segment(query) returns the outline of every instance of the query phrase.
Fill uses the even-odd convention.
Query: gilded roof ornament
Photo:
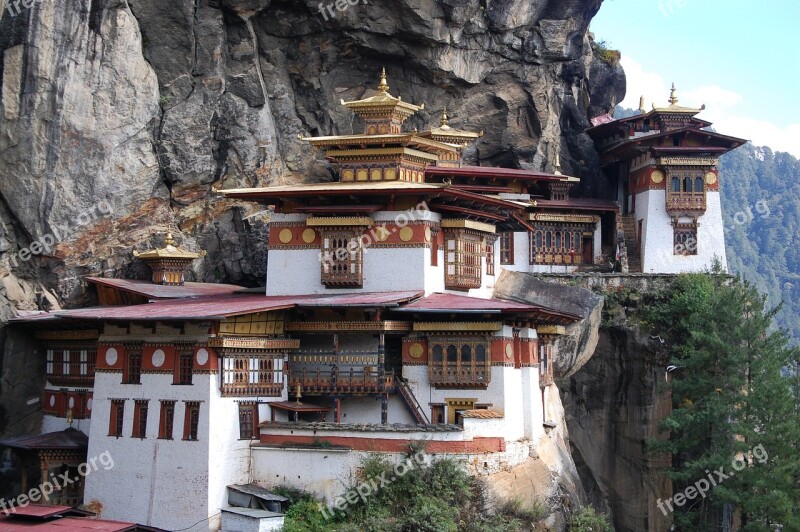
[[[382,69],[379,86],[378,85],[378,90],[384,93],[388,92],[389,88],[390,88],[387,83],[387,82],[385,67]]]
[[[674,82],[673,82],[671,87],[671,91],[669,100],[668,100],[671,105],[677,105],[678,101],[679,101],[676,95],[676,88]]]

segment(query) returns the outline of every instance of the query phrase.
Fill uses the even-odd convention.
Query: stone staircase
[[[628,269],[629,273],[638,273],[642,272],[642,264],[637,241],[637,229],[635,217],[632,215],[623,215],[622,217],[625,245],[627,251]]]

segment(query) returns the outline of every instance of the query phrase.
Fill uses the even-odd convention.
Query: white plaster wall
[[[70,426],[67,421],[67,418],[54,416],[44,414],[42,422],[42,434],[53,432],[63,431]],[[79,430],[88,436],[90,433],[90,419],[73,419],[72,428]]]
[[[379,397],[367,396],[344,397],[341,404],[342,408],[341,423],[368,423],[379,424],[381,421],[381,401]],[[417,423],[403,403],[402,398],[395,394],[390,394],[388,404],[388,423],[392,424],[396,423],[413,425]],[[329,421],[333,421],[333,412],[328,415]]]
[[[171,530],[183,529],[190,526],[192,530],[207,530],[210,524],[204,520],[210,516],[208,500],[209,472],[209,390],[216,386],[216,375],[194,375],[192,386],[173,386],[171,375],[142,374],[142,385],[120,384],[121,373],[101,373],[95,376],[93,415],[96,419],[90,434],[88,454],[89,458],[108,452],[114,460],[114,467],[107,471],[101,468],[86,477],[84,502],[96,500],[102,504],[104,518],[137,522]],[[183,441],[184,405],[183,400],[201,400],[198,434],[199,441]],[[176,400],[173,440],[157,440],[161,399]],[[131,438],[134,410],[134,399],[149,399],[146,439]],[[111,399],[126,399],[123,434],[120,438],[107,436],[110,415]]]
[[[500,265],[499,258],[499,238],[498,238],[496,253],[498,259],[497,267],[498,275],[501,268],[511,271],[520,272],[526,272],[530,271],[528,248],[529,244],[528,232],[514,232],[514,264],[506,264]]]
[[[212,431],[204,435],[208,441],[208,493],[207,497],[208,515],[217,515],[222,507],[227,506],[227,485],[245,483],[249,482],[251,453],[250,448],[251,440],[239,440],[239,406],[237,401],[244,398],[223,398],[218,386],[212,385],[208,406],[208,416],[213,424]],[[201,418],[203,413],[201,408]]]
[[[707,211],[698,220],[698,247],[696,255],[673,255],[673,230],[670,217],[666,211],[666,190],[649,190],[636,195],[636,220],[643,220],[642,251],[642,265],[644,273],[677,273],[702,271],[710,268],[715,257],[719,258],[727,271],[727,267],[719,192],[707,191]]]
[[[602,252],[602,239],[601,222],[599,219],[595,226],[593,245],[593,255],[592,259],[594,262],[594,258],[600,256]]]

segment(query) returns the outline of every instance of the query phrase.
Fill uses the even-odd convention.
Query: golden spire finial
[[[561,175],[560,155],[561,154],[557,153],[555,158],[554,169],[554,175]]]
[[[639,110],[641,114],[645,114],[646,113],[645,104],[645,98],[644,95],[640,96],[639,109]]]
[[[172,233],[168,230],[165,240],[165,245],[170,246],[174,246],[175,244]]]
[[[443,110],[443,111],[441,119],[441,127],[448,126],[448,118],[446,105]]]
[[[674,82],[672,84],[670,97],[668,102],[672,105],[676,105],[678,103],[678,99],[676,95],[676,90]]]
[[[383,68],[381,74],[380,83],[378,87],[378,88],[381,92],[386,93],[389,89],[389,87],[387,83],[386,74],[385,68]]]

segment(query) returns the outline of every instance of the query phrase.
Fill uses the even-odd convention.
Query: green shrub
[[[614,532],[612,527],[605,516],[596,512],[591,506],[585,506],[576,514],[571,517],[568,523],[568,528],[569,532]]]

